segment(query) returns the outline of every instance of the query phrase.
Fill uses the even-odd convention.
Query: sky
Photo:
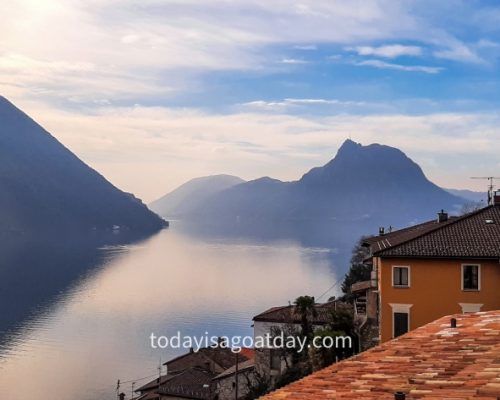
[[[310,168],[327,163],[347,137],[363,144],[380,143],[398,147],[421,166],[429,179],[444,187],[484,190],[487,182],[471,180],[470,176],[500,176],[500,1],[366,0],[362,1],[304,0],[98,0],[1,0],[0,5],[0,93],[26,112],[81,158],[116,185],[149,202],[194,177],[223,173],[254,179],[265,175],[284,180],[296,180]]]

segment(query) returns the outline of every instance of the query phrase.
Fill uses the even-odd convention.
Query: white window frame
[[[476,303],[459,303],[460,307],[462,308],[462,312],[463,314],[468,313],[480,312],[483,305],[484,304]],[[471,264],[466,264],[469,265]]]
[[[407,332],[411,331],[410,330],[411,324],[411,315],[410,310],[413,305],[414,304],[401,304],[389,303],[392,309],[392,338],[395,338],[395,313],[406,313],[408,316],[408,327]]]
[[[460,276],[461,282],[461,290],[465,292],[477,292],[481,291],[481,264],[468,263],[464,263],[462,264],[461,265],[461,278]],[[466,266],[477,266],[478,268],[478,288],[476,289],[468,289],[464,288],[464,267]]]
[[[411,270],[410,266],[393,265],[392,268],[391,273],[392,287],[397,288],[410,288],[411,286]],[[408,285],[395,285],[394,278],[394,272],[395,268],[406,268],[408,271]]]

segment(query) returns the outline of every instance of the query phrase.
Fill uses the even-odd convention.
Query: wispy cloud
[[[317,50],[317,46],[313,44],[306,44],[304,45],[296,45],[295,44],[294,49],[308,51],[312,51]]]
[[[426,66],[416,65],[404,65],[392,63],[385,62],[380,60],[371,60],[367,60],[353,63],[357,66],[366,66],[373,67],[381,69],[386,69],[403,71],[412,72],[421,72],[429,74],[436,74],[442,71],[445,68],[439,67]]]
[[[445,59],[456,61],[463,62],[483,64],[487,62],[482,58],[474,51],[468,46],[462,43],[457,43],[452,46],[441,50],[438,50],[433,53],[435,57]]]
[[[301,59],[287,58],[283,59],[280,62],[284,64],[298,64],[298,65],[302,64],[306,64],[310,63],[309,61]]]
[[[310,98],[286,98],[282,100],[272,101],[258,100],[240,104],[241,107],[257,110],[280,111],[284,111],[288,108],[304,107],[327,106],[364,106],[367,104],[362,101],[344,101],[336,99]]]
[[[389,58],[394,58],[402,56],[418,56],[422,55],[423,51],[421,47],[417,46],[411,46],[396,44],[388,45],[375,47],[371,46],[366,46],[346,47],[346,50],[349,51],[355,52],[359,55],[364,56],[375,56]]]

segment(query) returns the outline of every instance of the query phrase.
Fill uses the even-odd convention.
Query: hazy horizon
[[[396,2],[384,0],[344,4],[326,1],[276,2],[175,1],[108,1],[98,2],[7,0],[0,7],[0,93],[37,121],[67,147],[121,189],[150,202],[195,177],[226,173],[248,180],[265,176],[294,181],[311,168],[328,163],[346,137],[363,144],[381,143],[399,148],[422,167],[427,177],[441,187],[485,191],[487,182],[470,180],[470,176],[499,175],[500,121],[499,61],[500,49],[499,7],[488,1],[453,1],[443,4],[427,1]]]

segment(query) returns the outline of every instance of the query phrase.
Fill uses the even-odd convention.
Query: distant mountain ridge
[[[445,190],[454,195],[476,203],[483,204],[485,207],[487,204],[487,200],[488,196],[487,192],[479,192],[470,190],[462,189],[445,189]]]
[[[421,220],[433,218],[436,212],[442,209],[453,211],[458,209],[464,200],[447,192],[428,180],[419,166],[398,149],[380,144],[372,144],[365,147],[348,139],[342,145],[333,159],[322,167],[317,167],[304,174],[301,179],[291,182],[284,182],[266,177],[233,186],[207,197],[201,206],[193,208],[185,217],[187,219],[225,222],[230,221],[244,222],[315,221],[361,221],[371,226],[380,225],[404,226]]]
[[[212,196],[222,191],[246,181],[236,176],[226,175],[222,174],[192,179],[171,192],[165,195],[149,204],[149,207],[160,215],[166,218],[180,218],[191,215],[197,209],[203,207],[204,202]]]
[[[166,223],[150,210],[137,198],[116,188],[101,175],[84,163],[33,120],[0,95],[0,231],[21,232],[67,231],[80,232],[113,230],[117,228],[146,233],[161,229]]]

